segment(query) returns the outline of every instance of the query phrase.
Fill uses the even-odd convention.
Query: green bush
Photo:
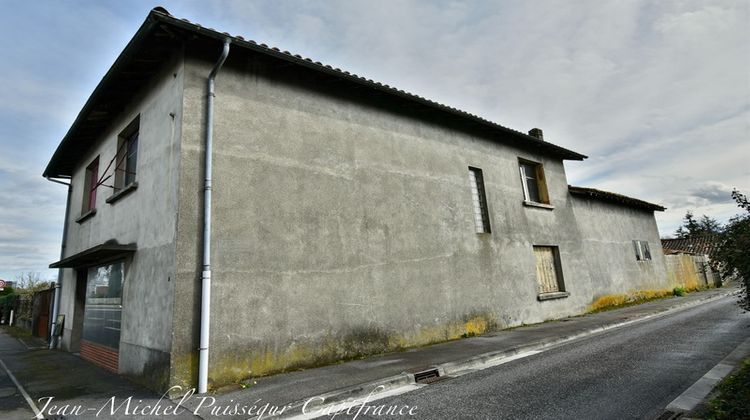
[[[4,319],[8,319],[10,312],[15,306],[18,295],[14,293],[10,287],[5,289],[11,289],[10,292],[0,296],[0,315]]]
[[[722,278],[737,278],[743,290],[739,302],[740,306],[746,310],[750,310],[750,252],[747,251],[750,247],[750,201],[747,196],[734,189],[732,197],[740,208],[744,210],[743,214],[738,215],[731,218],[724,229],[719,246],[712,252],[711,259],[712,268],[719,273]]]
[[[686,294],[687,292],[685,288],[681,286],[680,286],[673,288],[673,292],[674,296],[682,296]]]

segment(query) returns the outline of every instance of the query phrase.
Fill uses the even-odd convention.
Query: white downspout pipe
[[[210,308],[211,278],[210,252],[211,240],[211,206],[212,172],[213,122],[213,112],[215,92],[214,85],[214,79],[228,56],[231,41],[227,38],[224,42],[221,54],[210,73],[207,80],[206,126],[205,141],[205,163],[204,196],[203,245],[203,255],[200,329],[198,388],[198,394],[207,393],[208,377],[209,345],[210,331]]]
[[[58,268],[58,278],[55,284],[54,289],[52,316],[52,321],[49,338],[49,349],[55,349],[57,346],[57,337],[55,334],[60,305],[63,274],[63,268]],[[71,184],[47,177],[46,180],[68,186],[67,191],[66,207],[64,219],[60,257],[62,260],[65,256],[68,228],[68,221],[70,209],[70,203],[72,188]]]

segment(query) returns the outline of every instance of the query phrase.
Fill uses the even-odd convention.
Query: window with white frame
[[[491,233],[487,203],[482,171],[481,169],[473,167],[469,167],[469,176],[472,198],[476,231],[478,233]]]
[[[524,195],[524,200],[529,202],[546,204],[550,204],[543,167],[541,164],[521,159],[519,159],[519,165],[520,173]]]
[[[639,240],[633,240],[634,249],[637,262],[638,261],[650,261],[652,258],[648,242]]]

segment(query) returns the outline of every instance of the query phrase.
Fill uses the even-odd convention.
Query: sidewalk
[[[24,399],[24,392],[39,410],[44,410],[45,419],[154,419],[154,415],[126,415],[124,404],[114,415],[110,415],[109,401],[115,396],[115,407],[131,396],[131,410],[136,406],[156,405],[161,397],[152,392],[81,359],[76,355],[67,352],[47,350],[42,340],[34,337],[15,338],[0,328],[0,404],[0,418],[26,420],[33,419],[36,413]],[[164,417],[179,419],[197,419],[186,410],[181,415]],[[163,407],[176,405],[166,398],[159,403]],[[20,390],[11,378],[11,374],[20,385]],[[71,414],[75,409],[80,415]]]
[[[258,379],[248,388],[203,397],[194,396],[183,401],[160,400],[160,396],[95,366],[70,353],[34,348],[0,330],[0,358],[40,409],[45,405],[38,398],[54,397],[53,403],[59,407],[79,405],[85,410],[81,416],[67,414],[64,418],[115,418],[144,419],[158,417],[153,415],[125,415],[124,407],[114,416],[109,416],[109,400],[116,397],[116,406],[132,396],[131,407],[161,404],[162,409],[179,405],[186,408],[179,416],[171,415],[165,417],[181,419],[194,418],[190,412],[203,403],[198,415],[203,419],[235,418],[226,412],[211,412],[212,408],[220,410],[238,405],[252,411],[252,415],[242,415],[236,418],[256,418],[261,409],[267,419],[273,406],[286,408],[282,416],[299,414],[304,403],[314,398],[308,408],[341,401],[364,397],[381,385],[387,390],[414,384],[414,373],[437,367],[440,376],[456,375],[494,365],[520,353],[542,349],[595,333],[724,297],[736,292],[735,287],[694,293],[615,310],[543,323],[450,342],[313,369],[293,372]],[[14,391],[4,369],[0,365],[0,418],[31,418],[19,393]],[[107,406],[97,417],[97,409]],[[50,414],[49,405],[44,414]]]

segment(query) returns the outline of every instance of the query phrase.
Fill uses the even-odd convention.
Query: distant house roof
[[[449,120],[486,133],[498,141],[569,160],[584,160],[586,156],[455,108],[425,98],[289,52],[225,33],[174,17],[160,6],[150,12],[142,25],[105,75],[87,101],[53,155],[43,175],[47,177],[70,177],[81,152],[95,143],[103,129],[107,127],[132,98],[134,92],[143,87],[159,69],[159,64],[167,59],[170,51],[175,49],[175,39],[198,39],[221,42],[230,38],[233,47],[240,47],[242,51],[262,54],[340,81],[353,87],[365,90],[373,95],[384,95],[404,102],[407,108],[445,120]]]
[[[663,211],[667,209],[662,206],[634,198],[611,192],[590,188],[573,186],[569,185],[568,188],[570,193],[572,194],[614,203],[632,207],[640,208],[653,211]]]
[[[673,251],[669,253],[686,253],[702,255],[710,255],[720,243],[720,236],[717,234],[710,234],[690,238],[672,239],[661,239],[662,247],[666,250]]]

